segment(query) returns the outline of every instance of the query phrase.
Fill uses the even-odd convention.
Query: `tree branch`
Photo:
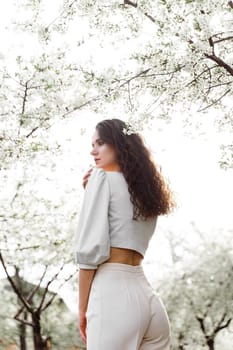
[[[127,88],[128,92],[128,98],[130,109],[133,110],[133,106],[131,98],[130,81],[127,85],[128,90]]]
[[[28,93],[28,84],[31,79],[27,81],[26,82],[24,86],[22,83],[20,83],[24,88],[23,100],[21,114],[22,117],[25,113],[27,99]],[[20,131],[21,123],[19,123],[18,136],[20,135]]]
[[[233,36],[228,36],[230,37],[227,37],[213,41],[214,44],[220,43],[220,42],[233,39]]]
[[[12,287],[12,288],[26,309],[31,313],[33,312],[32,308],[31,307],[22,295],[9,274],[5,264],[4,259],[0,251],[0,260],[2,264],[4,270],[7,276],[7,278]]]
[[[145,75],[150,71],[156,67],[152,67],[144,70],[129,78],[125,80],[119,85],[115,87],[110,88],[105,92],[101,94],[95,96],[86,101],[81,104],[70,109],[66,106],[66,112],[61,115],[61,118],[64,118],[78,110],[79,110],[87,106],[96,101],[100,100],[103,96],[107,96],[109,95],[116,90],[117,90],[130,83],[131,81],[136,79]],[[181,66],[180,68],[173,71],[174,72],[161,73],[149,75],[147,75],[147,77],[154,76],[166,75],[170,75],[175,73],[185,66]],[[25,137],[28,138],[34,134],[34,133],[42,126],[38,125],[32,129]],[[116,81],[118,82],[118,83],[124,79],[120,79]],[[51,127],[54,124],[51,124],[47,129]],[[45,121],[49,120],[49,118],[48,117]]]
[[[233,68],[226,63],[220,58],[215,55],[216,54],[209,55],[205,53],[204,55],[208,58],[212,60],[218,64],[218,66],[222,67],[229,73],[233,76]]]
[[[233,68],[222,60],[221,58],[217,57],[214,53],[210,55],[206,53],[204,53],[205,57],[215,62],[218,66],[222,67],[229,73],[233,76]]]
[[[138,4],[139,3],[128,0],[124,0],[124,5],[128,5],[134,7],[134,8],[138,8]],[[143,12],[143,13],[148,19],[154,23],[156,22],[155,18],[146,12]]]
[[[144,15],[154,23],[156,22],[155,18],[148,14],[149,13],[144,13]]]
[[[32,322],[27,321],[24,319],[22,319],[18,316],[24,311],[25,307],[24,304],[19,310],[14,317],[15,320],[19,321],[19,322],[32,327],[34,326]]]
[[[39,126],[37,126],[33,128],[26,136],[26,138],[29,138],[35,131],[39,129]]]
[[[209,68],[208,66],[208,68],[204,70],[200,73],[192,80],[185,85],[185,87],[189,87],[188,86],[193,84],[194,82],[198,82],[197,81],[201,76],[209,71],[209,69],[213,69],[214,67]],[[216,65],[215,67],[217,67]]]
[[[27,325],[33,328],[34,327],[33,323],[32,323],[21,318],[17,315],[16,316],[15,314],[14,319],[21,323],[25,325]],[[23,310],[20,312],[21,313]]]
[[[18,182],[16,189],[16,192],[13,197],[10,203],[11,208],[15,200],[18,196],[19,189],[24,185],[22,182]]]
[[[205,337],[207,337],[204,323],[204,318],[200,317],[199,317],[195,315],[195,317],[199,323],[200,325],[200,327]]]
[[[216,104],[224,97],[230,92],[231,92],[231,89],[228,89],[228,90],[224,92],[224,94],[220,96],[217,100],[214,101],[210,104],[203,108],[198,110],[198,112],[201,112],[209,108],[210,107],[211,107]]]
[[[63,16],[66,11],[67,13],[67,9],[64,9],[57,17],[46,26],[45,30],[48,31],[50,26],[54,24],[57,20]],[[77,1],[78,0],[76,0],[72,1],[68,6],[69,11],[72,7]]]
[[[50,299],[41,310],[41,312],[42,312],[48,308],[52,303],[55,298],[56,298],[58,294],[57,293],[55,294],[54,292],[54,294]],[[58,290],[67,282],[75,275],[73,274],[71,275],[66,279],[64,281],[59,287]]]
[[[39,282],[34,288],[31,292],[29,296],[29,301],[31,301],[33,297],[40,287],[43,280],[47,271],[48,267],[49,266],[45,266],[44,272],[43,273],[39,281]]]
[[[24,137],[28,138],[36,131],[42,126],[37,126],[35,127]],[[42,121],[44,122],[48,121],[50,118],[46,118]]]
[[[137,8],[138,6],[137,2],[133,3],[135,2],[128,0],[124,0],[124,4],[127,5]]]
[[[41,311],[42,310],[45,299],[48,292],[48,289],[50,285],[58,276],[63,269],[65,264],[62,264],[62,265],[58,271],[51,279],[47,284],[44,290],[40,304],[38,308],[36,309],[39,311]]]
[[[32,303],[32,299],[35,294],[38,290],[40,286],[42,281],[43,281],[45,274],[47,270],[47,267],[46,267],[40,279],[39,284],[34,287],[36,288],[33,288],[27,298],[27,302],[31,305]],[[31,322],[26,321],[23,319],[19,318],[19,315],[24,311],[25,307],[24,304],[19,310],[15,316],[14,318],[18,321],[24,324],[29,326],[34,327],[33,323]]]
[[[227,315],[227,312],[224,312],[221,318],[214,329],[213,333],[216,334],[221,330],[228,327],[232,319],[233,318],[229,318],[224,324],[224,321]]]
[[[225,322],[226,323],[221,326],[219,326],[219,328],[217,329],[217,333],[218,332],[223,329],[228,327],[230,324],[232,320],[232,318],[230,318]]]
[[[28,89],[28,82],[30,81],[27,81],[24,86],[25,90],[24,89],[23,101],[21,114],[23,115],[25,112],[26,103],[27,99]]]
[[[142,71],[130,78],[125,81],[120,85],[119,86],[118,88],[120,88],[125,85],[129,83],[133,80],[138,78],[139,77],[143,75],[146,75],[149,71],[153,69],[153,66],[152,68],[148,68],[148,69]]]
[[[229,85],[233,84],[233,81],[229,81],[229,82],[220,83],[218,84],[212,85],[207,89],[211,89],[210,90],[214,88],[222,86]]]

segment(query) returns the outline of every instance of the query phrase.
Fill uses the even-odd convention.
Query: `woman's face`
[[[119,171],[119,167],[117,162],[116,159],[116,153],[112,146],[103,142],[100,137],[99,134],[98,130],[95,130],[95,131],[92,138],[92,149],[91,154],[94,158],[95,163],[97,168],[101,168],[105,170]]]

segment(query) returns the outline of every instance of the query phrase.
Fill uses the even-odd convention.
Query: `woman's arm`
[[[86,187],[78,224],[75,240],[75,251],[76,261],[79,265],[80,270],[79,273],[79,328],[83,340],[86,341],[86,314],[91,286],[97,268],[109,258],[110,250],[109,223],[108,216],[108,212],[110,197],[110,189],[106,173],[101,169],[95,168],[88,180],[88,184]]]
[[[97,269],[80,269],[79,274],[79,328],[82,339],[86,344],[86,314],[89,297],[91,287],[92,283],[96,270]]]

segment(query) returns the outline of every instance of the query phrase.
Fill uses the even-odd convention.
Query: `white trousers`
[[[142,267],[115,263],[105,263],[100,266],[97,271],[93,281],[90,293],[87,314],[87,350],[170,350],[170,327],[166,311],[160,299],[155,295],[144,274]]]

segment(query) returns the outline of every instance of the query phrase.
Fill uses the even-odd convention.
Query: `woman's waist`
[[[113,263],[124,264],[128,265],[135,266],[141,265],[143,258],[143,256],[138,252],[134,250],[130,249],[115,247],[111,247],[110,250],[110,256],[108,260],[104,263]]]

